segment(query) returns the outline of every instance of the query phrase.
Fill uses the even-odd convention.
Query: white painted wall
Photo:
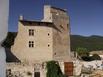
[[[102,60],[93,60],[95,61],[86,62],[82,62],[83,65],[88,68],[91,66],[96,69],[102,69],[101,63],[102,65]],[[99,67],[98,68],[98,66],[99,66]]]
[[[9,0],[0,0],[0,77],[6,77],[5,73],[6,67],[6,60],[5,62],[6,58],[5,52],[3,47],[1,47],[1,44],[5,37],[6,37],[8,30],[8,20],[9,6]]]
[[[82,64],[78,59],[74,61],[73,60],[74,66],[74,75],[79,76],[81,74]]]

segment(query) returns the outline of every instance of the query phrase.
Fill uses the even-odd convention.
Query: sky
[[[23,15],[25,19],[35,20],[39,20],[43,19],[43,7],[45,4],[53,6],[64,9],[67,9],[68,13],[69,17],[70,15],[70,20],[71,34],[81,35],[86,36],[95,35],[99,35],[103,36],[103,0],[10,0],[10,4],[9,19],[9,31],[13,32],[17,32],[18,24],[18,20],[20,15]]]

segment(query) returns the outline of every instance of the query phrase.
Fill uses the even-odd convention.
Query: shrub
[[[77,49],[76,47],[76,51],[80,57],[85,56],[89,56],[89,51],[85,48],[78,47]]]
[[[101,57],[97,54],[93,54],[92,59],[95,60],[101,60]]]

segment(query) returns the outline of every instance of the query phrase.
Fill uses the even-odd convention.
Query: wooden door
[[[73,76],[73,62],[64,62],[64,71],[66,76],[68,77],[69,76]]]

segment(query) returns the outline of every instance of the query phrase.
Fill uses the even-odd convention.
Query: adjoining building
[[[71,60],[70,53],[70,27],[69,16],[67,15],[67,11],[59,8],[54,7],[47,5],[45,5],[44,8],[44,19],[40,20],[42,21],[37,21],[27,20],[22,17],[24,16],[20,16],[20,18],[18,22],[18,33],[15,39],[14,44],[11,48],[11,51],[16,57],[20,62],[21,63],[17,63],[15,62],[7,64],[8,65],[7,69],[12,69],[9,71],[15,72],[16,75],[17,71],[19,71],[22,76],[25,77],[37,77],[35,76],[42,77],[46,77],[46,69],[44,69],[45,67],[45,62],[53,60],[58,61],[62,70],[62,72],[66,74],[67,75],[73,74],[74,73],[69,71],[74,69],[73,68],[69,68]]]

